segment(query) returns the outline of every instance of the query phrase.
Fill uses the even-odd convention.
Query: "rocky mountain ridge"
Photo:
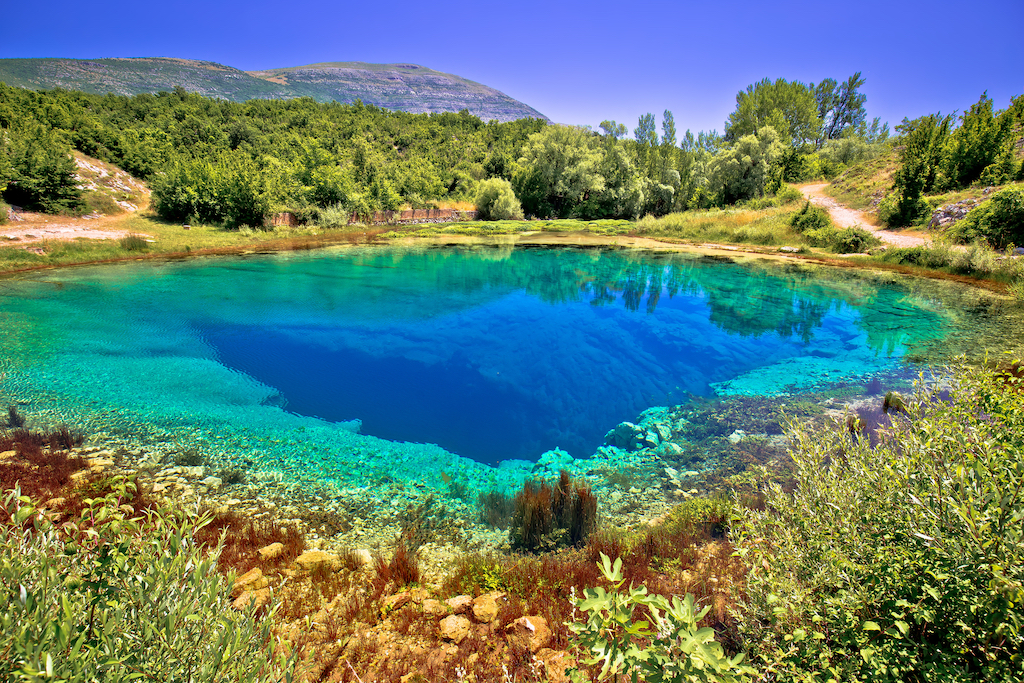
[[[172,58],[110,58],[89,60],[56,58],[0,59],[0,81],[8,85],[38,90],[61,88],[99,94],[131,95],[173,90],[178,87],[206,96],[236,101],[309,97],[321,102],[334,101],[348,104],[357,100],[387,109],[421,113],[457,112],[464,109],[484,120],[510,121],[522,118],[547,118],[533,108],[493,88],[461,77],[412,64],[371,64],[359,62],[334,62],[249,72],[213,62]]]

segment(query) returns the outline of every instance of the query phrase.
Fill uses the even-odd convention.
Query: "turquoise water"
[[[409,249],[366,247],[245,257],[110,265],[62,270],[0,281],[0,401],[21,401],[29,413],[53,414],[97,431],[202,450],[217,459],[340,487],[416,479],[432,486],[455,473],[477,488],[513,484],[545,464],[552,469],[593,457],[624,467],[643,455],[600,448],[606,431],[652,407],[681,404],[693,396],[783,395],[842,387],[889,386],[917,369],[906,360],[941,356],[965,324],[965,313],[890,277],[700,257],[597,250],[477,249]]]

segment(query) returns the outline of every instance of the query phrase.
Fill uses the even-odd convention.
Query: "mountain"
[[[206,96],[235,101],[310,97],[318,101],[352,102],[357,99],[383,108],[417,113],[456,112],[465,109],[484,120],[508,121],[528,117],[547,119],[541,113],[497,90],[458,76],[411,64],[370,64],[358,62],[334,62],[249,72],[212,62],[170,58],[114,58],[87,60],[56,58],[37,59],[0,59],[0,81],[8,85],[38,90],[60,88],[101,94],[110,93],[126,95],[172,91],[177,87]]]

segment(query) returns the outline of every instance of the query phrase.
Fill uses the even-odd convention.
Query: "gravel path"
[[[860,211],[843,206],[830,197],[826,196],[823,191],[827,183],[805,185],[799,188],[803,195],[814,204],[827,210],[835,224],[840,227],[859,227],[872,233],[885,243],[900,247],[910,247],[930,244],[932,239],[901,232],[896,232],[878,228],[870,224],[865,213]]]

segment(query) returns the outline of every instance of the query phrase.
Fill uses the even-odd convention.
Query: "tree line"
[[[672,111],[641,116],[631,134],[624,124],[605,120],[597,130],[524,119],[508,123],[484,122],[466,112],[425,115],[391,111],[364,104],[318,103],[308,98],[231,103],[177,90],[154,95],[102,96],[59,90],[38,92],[0,85],[0,185],[8,202],[49,212],[73,212],[82,206],[69,153],[72,149],[115,164],[151,184],[154,209],[166,220],[258,226],[271,213],[289,209],[305,222],[324,221],[327,217],[408,207],[425,208],[452,201],[479,202],[488,217],[628,218],[733,204],[774,195],[786,182],[832,177],[851,164],[879,153],[889,144],[889,125],[867,120],[860,72],[841,82],[829,78],[819,84],[765,79],[740,91],[723,132],[679,133]]]

